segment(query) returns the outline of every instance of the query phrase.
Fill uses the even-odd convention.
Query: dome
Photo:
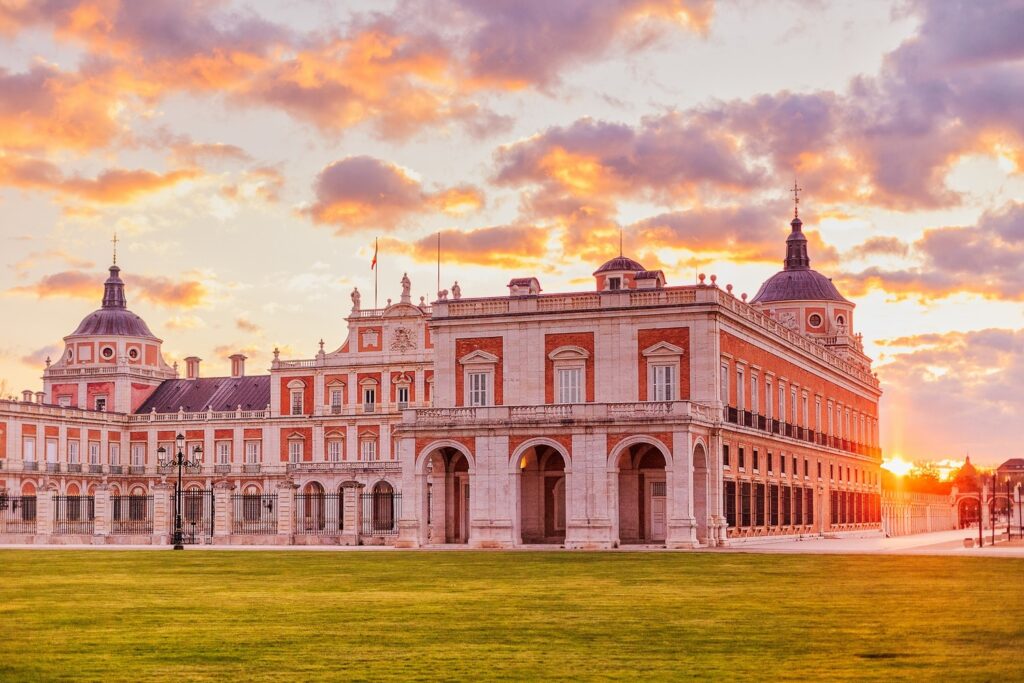
[[[98,309],[84,318],[72,335],[126,336],[155,338],[143,319],[137,315],[125,309]]]
[[[644,266],[632,259],[620,255],[608,261],[599,268],[592,274],[597,275],[605,272],[624,271],[629,271],[633,272],[646,270]]]
[[[88,335],[109,336],[123,336],[155,338],[142,318],[128,310],[124,290],[124,283],[119,276],[120,269],[114,264],[110,269],[110,277],[104,282],[104,294],[101,308],[86,316],[70,336]]]
[[[812,301],[823,300],[850,303],[839,292],[830,279],[815,270],[809,269],[802,270],[784,270],[777,273],[764,282],[750,303],[763,303],[783,301]]]
[[[802,232],[802,221],[796,216],[791,223],[791,232],[786,241],[787,252],[784,261],[784,269],[765,281],[751,301],[752,304],[785,301],[836,301],[846,303],[851,303],[843,297],[829,278],[810,268],[810,260],[807,249],[807,238]]]

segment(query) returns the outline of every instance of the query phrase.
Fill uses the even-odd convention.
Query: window
[[[94,400],[94,410],[102,412],[105,412],[107,408],[107,396],[97,396]]]
[[[766,469],[768,473],[773,473],[773,455],[770,451],[766,456]]]
[[[301,439],[290,439],[288,445],[289,463],[297,463],[302,461],[304,448],[304,441]]]
[[[334,414],[339,414],[342,412],[343,398],[343,390],[339,388],[330,390],[330,402],[331,412]]]
[[[376,386],[365,386],[363,389],[363,402],[364,412],[369,413],[375,412],[376,398]]]
[[[260,460],[260,447],[261,445],[259,441],[249,441],[245,443],[245,460],[246,464],[257,464]]]
[[[728,364],[723,363],[721,366],[720,389],[720,398],[722,403],[727,405],[729,402],[728,395],[729,397],[729,371]]]
[[[751,524],[751,482],[741,482],[740,487],[740,491],[741,505],[740,510],[741,514],[740,525],[743,527],[749,527]]]
[[[146,448],[144,444],[137,443],[131,445],[131,466],[145,466],[146,451],[145,453]]]
[[[469,375],[469,406],[484,406],[488,405],[488,381],[489,373],[483,372],[471,372]]]
[[[109,443],[109,464],[113,466],[120,466],[120,443]]]
[[[581,402],[581,388],[583,372],[582,368],[575,367],[560,369],[557,372],[557,384],[558,388],[557,397],[557,403],[577,403]]]
[[[91,442],[88,444],[89,458],[89,465],[100,465],[100,444],[97,442]]]
[[[780,454],[779,460],[780,470],[780,474],[785,475],[786,473],[786,458],[784,454]]]
[[[133,348],[129,350],[128,354],[129,358],[133,361],[137,360],[139,357],[139,352],[138,350]]]
[[[745,451],[743,447],[738,447],[738,468],[742,471],[745,467]]]
[[[397,387],[396,394],[399,409],[404,409],[408,407],[409,401],[410,389],[408,385],[402,385]]]
[[[805,428],[809,427],[809,403],[807,395],[802,395],[802,411],[803,425]]]
[[[723,466],[726,467],[730,467],[730,446],[723,444],[722,448]]]
[[[367,461],[372,461],[377,460],[377,443],[375,439],[363,439],[361,443],[360,454],[362,460]]]
[[[806,457],[804,460],[804,476],[805,478],[809,478],[809,461]]]
[[[814,314],[810,315],[809,319],[809,323],[810,327],[815,328],[819,328],[822,323],[822,317],[818,314]]]
[[[758,375],[752,372],[751,377],[750,400],[751,412],[755,414],[759,413],[758,390]]]
[[[765,413],[768,420],[772,419],[773,412],[772,409],[773,390],[772,383],[770,378],[766,378],[766,388],[765,395],[766,399],[765,404]]]
[[[744,395],[745,386],[744,381],[744,373],[742,369],[737,369],[737,411],[743,411],[745,406]]]
[[[343,446],[343,441],[340,439],[332,439],[327,442],[328,460],[331,462],[338,462],[342,460]]]
[[[231,458],[231,442],[225,441],[221,441],[216,444],[217,458],[217,464],[225,465],[230,464]]]
[[[791,403],[792,415],[791,424],[797,425],[798,415],[797,392],[796,387],[791,387]]]
[[[822,414],[821,412],[822,408],[821,401],[820,397],[816,397],[815,406],[815,431],[820,433],[822,430]]]
[[[35,437],[25,437],[23,440],[23,460],[27,462],[33,462],[36,460],[35,441]]]
[[[817,476],[819,480],[822,478],[823,469],[822,468],[822,462],[819,460],[817,463]]]
[[[101,352],[102,357],[105,359],[109,359],[113,357],[114,353],[114,349],[111,347],[104,347]]]
[[[725,514],[728,527],[736,527],[736,482],[732,481],[725,481],[723,485],[724,491],[724,502]]]
[[[68,464],[79,464],[79,441],[68,441]]]
[[[758,472],[759,470],[759,453],[757,449],[754,449],[752,453],[752,467],[753,471]]]
[[[834,430],[833,409],[830,401],[827,407],[828,431],[829,435],[834,435]]]
[[[754,526],[761,527],[765,525],[765,485],[761,483],[754,484]]]
[[[830,463],[830,480],[834,480],[834,464]]]
[[[58,399],[58,405],[61,407],[71,407],[71,400],[72,400],[70,396],[60,396]]]
[[[792,475],[795,477],[799,476],[799,462],[797,456],[793,454],[792,459]]]
[[[617,277],[609,277],[608,280],[608,290],[621,290],[621,278]]]
[[[304,391],[301,389],[292,389],[290,392],[290,407],[291,405],[290,414],[293,415],[303,415],[303,403]]]
[[[675,373],[676,367],[671,365],[657,365],[653,367],[654,380],[653,384],[655,401],[671,401],[675,400],[675,384],[676,386]]]
[[[780,381],[779,388],[779,419],[784,422],[786,418],[786,412],[785,408],[786,404],[786,398],[785,389],[784,385]]]

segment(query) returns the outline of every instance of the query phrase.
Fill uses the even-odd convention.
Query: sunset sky
[[[409,272],[415,297],[435,298],[435,233],[443,232],[442,288],[458,279],[464,296],[502,295],[511,276],[537,275],[547,292],[590,287],[593,268],[617,253],[620,227],[628,255],[665,272],[670,284],[691,284],[701,271],[750,294],[781,265],[793,204],[787,189],[798,179],[813,267],[829,275],[858,307],[856,322],[883,382],[882,442],[887,455],[913,460],[971,457],[984,465],[1021,455],[1024,428],[1024,50],[1024,2],[775,2],[691,0],[433,0],[429,2],[0,0],[0,317],[0,378],[9,393],[39,387],[43,361],[99,302],[115,229],[130,305],[163,340],[168,362],[199,354],[206,375],[228,373],[227,355],[243,350],[253,369],[267,367],[275,344],[286,358],[312,358],[322,337],[330,349],[342,344],[353,285],[373,304],[373,239],[380,238],[380,301],[399,295],[402,272]]]

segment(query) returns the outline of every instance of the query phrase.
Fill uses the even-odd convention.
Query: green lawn
[[[1024,679],[1024,561],[964,558],[673,553],[404,552],[16,551],[0,551],[0,680],[75,678],[126,680],[148,678],[303,680],[321,678],[529,678],[841,678]]]

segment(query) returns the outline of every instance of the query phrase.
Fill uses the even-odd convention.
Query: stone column
[[[689,431],[677,431],[673,433],[672,450],[672,470],[667,473],[667,486],[669,497],[669,507],[667,511],[666,548],[692,548],[696,546],[696,524],[693,513],[693,479],[692,446]]]
[[[394,455],[401,463],[401,489],[403,497],[402,508],[398,522],[398,536],[396,547],[409,548],[419,547],[427,542],[422,536],[422,530],[425,520],[421,520],[421,516],[425,510],[425,502],[421,500],[421,496],[425,496],[426,484],[426,475],[416,471],[415,439],[411,437],[403,437],[397,441],[398,453]],[[444,477],[443,471],[434,475]],[[362,508],[356,500],[357,507]],[[357,498],[361,490],[355,494]]]
[[[712,430],[711,443],[711,451],[708,455],[709,471],[708,507],[712,522],[709,529],[709,545],[715,545],[724,546],[728,544],[727,523],[723,502],[723,474],[721,429],[717,428]]]
[[[154,485],[152,490],[154,507],[153,514],[153,544],[170,544],[174,528],[175,509],[174,490],[174,485],[167,483],[159,483]]]
[[[37,494],[36,536],[35,543],[50,543],[53,533],[56,502],[54,498],[58,493],[55,486],[51,484],[52,488],[48,487],[40,490]]]
[[[94,496],[94,544],[105,544],[111,528],[110,520],[111,512],[111,502],[110,489],[109,485],[105,483],[101,483],[96,486]]]
[[[218,544],[230,544],[233,526],[232,514],[233,510],[233,496],[235,492],[235,485],[228,481],[219,481],[214,486],[214,534],[213,543]]]
[[[340,545],[359,545],[359,537],[362,524],[362,514],[361,495],[365,485],[355,481],[348,481],[341,484],[342,496],[342,511],[344,524],[340,540]],[[401,543],[402,524],[400,520],[400,541]]]
[[[289,480],[278,484],[277,492],[278,496],[277,504],[278,508],[277,512],[278,516],[278,542],[286,545],[291,543],[291,538],[294,528],[294,508],[297,485]]]

